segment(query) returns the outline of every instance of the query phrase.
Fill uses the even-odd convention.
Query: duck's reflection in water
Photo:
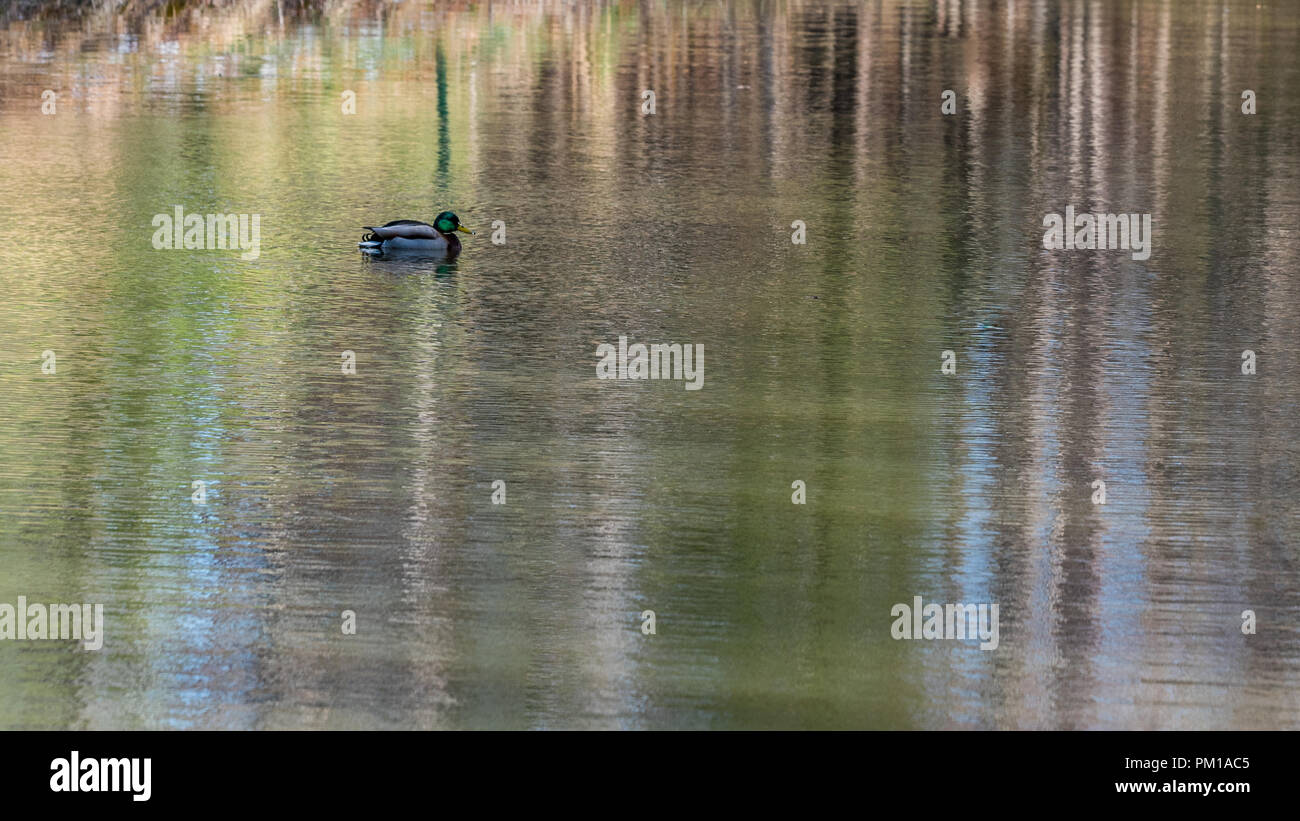
[[[453,279],[458,271],[457,254],[431,254],[426,251],[403,251],[399,250],[382,253],[362,253],[363,260],[376,272],[380,272],[393,276],[433,275],[439,278]]]

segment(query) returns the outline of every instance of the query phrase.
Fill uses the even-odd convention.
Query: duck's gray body
[[[372,254],[396,252],[423,252],[448,254],[459,252],[462,244],[454,234],[443,234],[430,224],[412,220],[397,220],[378,227],[365,226],[369,232],[357,246],[364,252]]]

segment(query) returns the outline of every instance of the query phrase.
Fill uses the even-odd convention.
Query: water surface
[[[339,4],[299,16],[260,2],[172,15],[0,17],[0,601],[103,602],[107,637],[97,653],[67,642],[0,641],[0,727],[30,728],[1300,728],[1300,148],[1300,24],[1285,4],[1198,2],[786,2]],[[1152,257],[1044,251],[1042,217],[1067,207],[1154,215]],[[458,260],[364,259],[355,250],[364,226],[448,209],[477,231]],[[704,345],[704,385],[597,380],[595,347],[622,337]],[[925,601],[999,603],[1000,645],[891,639],[892,605]],[[179,205],[189,213],[260,214],[261,252],[154,250],[152,218]],[[939,113],[944,89],[957,91],[957,114]],[[357,613],[357,635],[342,634],[341,611]],[[1257,374],[1240,373],[1244,349],[1257,353]],[[1257,114],[1240,113],[1245,88],[1257,93]],[[942,351],[956,353],[957,374],[940,373]],[[1260,620],[1255,636],[1240,631],[1245,609]],[[642,611],[655,610],[656,634],[642,634]],[[806,482],[807,504],[791,504],[794,481]]]

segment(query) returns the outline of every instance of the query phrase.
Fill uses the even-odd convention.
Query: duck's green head
[[[451,234],[457,231],[472,234],[475,232],[461,225],[459,220],[456,214],[450,211],[444,211],[435,218],[433,225],[436,230],[443,234]]]

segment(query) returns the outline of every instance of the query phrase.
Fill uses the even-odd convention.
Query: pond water
[[[0,25],[0,602],[103,603],[103,648],[89,652],[73,641],[0,641],[0,728],[1300,728],[1300,99],[1300,22],[1281,4],[1203,2],[784,2],[328,3],[300,14],[264,1],[158,15],[6,11]],[[1044,249],[1044,216],[1066,210],[1152,215],[1151,255]],[[356,248],[366,226],[448,210],[474,231],[459,258],[365,257]],[[893,607],[918,597],[937,603],[997,603],[999,642],[893,639]],[[702,345],[701,381],[598,379],[598,345]],[[156,217],[182,213],[257,216],[257,249],[155,248]]]

